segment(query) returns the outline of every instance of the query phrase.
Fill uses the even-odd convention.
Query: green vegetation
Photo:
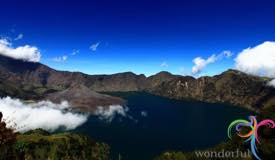
[[[108,145],[104,143],[100,143],[92,141],[87,137],[82,135],[69,133],[64,133],[52,134],[40,129],[30,131],[24,134],[17,134],[16,140],[13,144],[5,145],[5,153],[3,152],[0,153],[0,159],[29,160],[35,160],[39,159],[44,160],[48,159],[55,160],[85,160],[89,159],[94,160],[109,160],[110,149]]]
[[[86,137],[78,134],[65,133],[61,133],[50,135],[46,132],[42,130],[38,130],[36,131],[32,131],[22,135],[17,135],[18,142],[14,145],[21,150],[18,151],[23,151],[24,155],[30,159],[55,159],[59,160],[60,159],[98,159],[103,160],[108,159],[109,151],[109,146],[103,143],[97,143],[93,142]]]

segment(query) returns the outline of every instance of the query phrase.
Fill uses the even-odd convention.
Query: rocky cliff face
[[[275,94],[274,89],[265,84],[270,80],[266,78],[257,77],[253,76],[234,70],[229,70],[221,74],[213,77],[203,77],[196,79],[192,77],[178,77],[162,83],[150,90],[151,93],[171,98],[180,99],[190,99],[209,102],[217,103],[229,103],[235,105],[247,107],[251,109],[258,109],[264,107],[264,105],[269,103],[275,99]]]
[[[116,97],[111,96],[97,93],[98,92],[93,91],[85,86],[80,84],[73,84],[68,88],[64,90],[46,94],[44,99],[49,100],[55,103],[60,103],[65,100],[69,102],[72,106],[77,108],[81,110],[82,111],[94,112],[95,111],[97,106],[105,106],[116,105],[120,104],[121,105],[125,103],[123,99]]]
[[[77,97],[83,97],[80,101],[89,101],[86,99],[93,99],[95,103],[105,101],[109,103],[115,102],[119,99],[109,97],[95,92],[130,91],[146,91],[150,93],[175,99],[189,99],[210,102],[223,102],[255,109],[261,108],[267,104],[273,104],[275,101],[275,89],[265,85],[271,79],[253,76],[234,70],[229,70],[219,75],[211,77],[203,77],[196,79],[189,76],[183,76],[173,75],[167,72],[161,72],[153,76],[147,77],[129,72],[121,73],[110,75],[89,75],[78,72],[73,72],[57,71],[39,63],[24,62],[22,61],[0,56],[0,96],[9,95],[24,98],[42,99],[46,97],[55,100],[53,97],[58,97],[62,99],[66,97],[71,97],[70,99]],[[74,87],[76,83],[81,87]],[[73,103],[82,105],[78,102]],[[87,102],[86,106],[90,104]]]

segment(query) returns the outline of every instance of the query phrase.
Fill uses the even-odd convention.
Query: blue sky
[[[275,2],[264,0],[255,1],[249,0],[236,1],[232,0],[194,0],[190,1],[166,0],[155,1],[151,0],[127,1],[95,0],[91,1],[79,0],[56,1],[52,0],[45,1],[29,0],[2,0],[0,8],[0,33],[1,37],[9,37],[14,47],[27,44],[38,47],[42,55],[41,62],[56,69],[62,70],[79,71],[90,74],[107,74],[130,71],[140,74],[151,75],[163,70],[178,74],[191,74],[194,58],[199,57],[206,59],[213,54],[217,55],[226,50],[235,53],[229,58],[223,58],[212,63],[203,68],[201,75],[210,75],[217,74],[229,68],[234,68],[234,57],[245,48],[252,47],[267,41],[275,41]],[[18,40],[13,40],[21,34],[24,35]],[[71,55],[74,51],[78,51],[75,55]],[[94,44],[94,51],[90,48]],[[161,66],[164,61],[167,65]]]

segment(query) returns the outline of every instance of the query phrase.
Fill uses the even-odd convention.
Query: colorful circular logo
[[[259,160],[261,159],[258,155],[257,144],[260,144],[260,141],[258,131],[261,126],[265,126],[269,128],[275,128],[275,124],[273,120],[269,119],[262,120],[262,121],[258,123],[256,117],[254,116],[250,116],[249,119],[251,121],[249,121],[242,119],[238,119],[234,121],[229,125],[228,130],[228,136],[231,140],[232,136],[232,129],[235,125],[235,131],[236,131],[238,136],[246,140],[245,141],[245,142],[249,142],[250,140],[250,148],[253,155]],[[250,131],[249,132],[244,134],[242,133],[241,132],[244,126],[250,129]]]

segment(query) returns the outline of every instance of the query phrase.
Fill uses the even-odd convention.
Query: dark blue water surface
[[[173,150],[180,151],[191,151],[197,149],[204,149],[208,147],[211,147],[223,141],[227,140],[227,128],[230,122],[238,118],[246,118],[251,113],[243,108],[222,104],[212,104],[200,102],[173,100],[145,93],[137,92],[129,92],[125,93],[113,93],[113,95],[119,96],[128,101],[127,106],[129,110],[127,113],[128,117],[118,116],[115,117],[112,122],[101,120],[97,117],[91,116],[87,122],[75,131],[85,134],[98,141],[102,141],[108,143],[111,147],[113,159],[118,159],[118,155],[120,154],[123,160],[148,160],[165,151]]]

